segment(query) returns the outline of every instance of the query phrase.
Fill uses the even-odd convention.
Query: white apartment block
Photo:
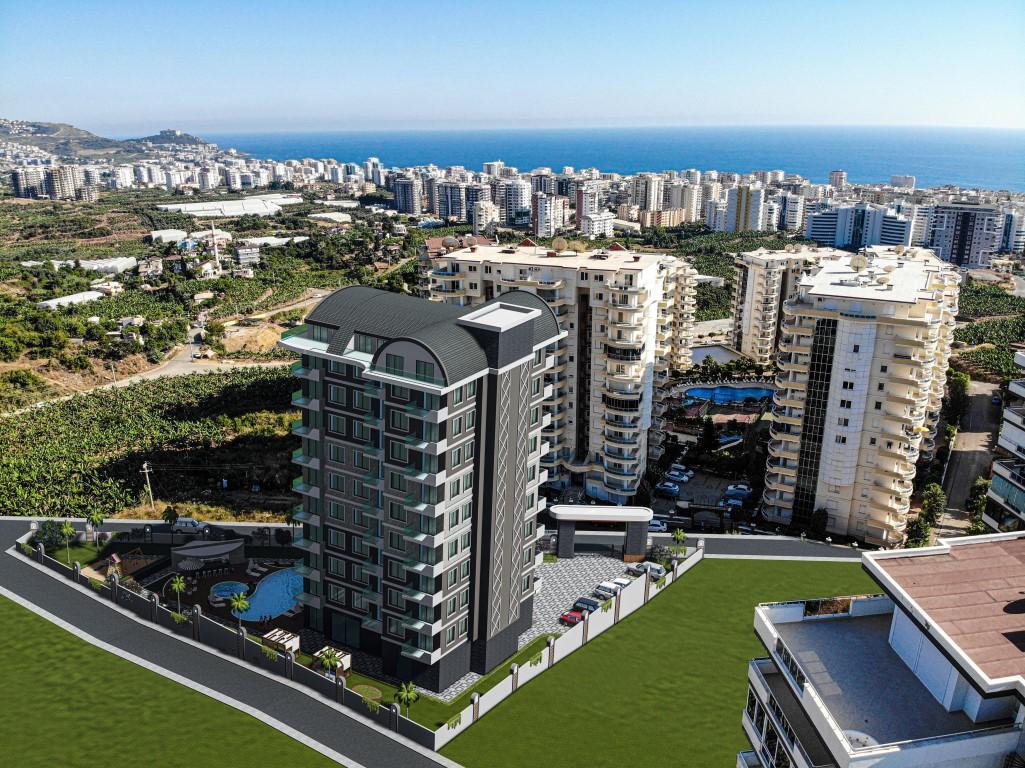
[[[501,213],[497,205],[489,200],[478,200],[473,206],[472,230],[474,235],[491,234],[495,228],[501,222]]]
[[[984,522],[996,531],[1016,531],[1025,529],[1025,351],[1016,351],[1014,360],[1023,377],[1010,381],[1004,406],[1002,423],[997,443],[1001,457],[993,462],[991,483],[987,496],[986,509],[983,515]]]
[[[727,191],[726,208],[722,224],[721,231],[731,232],[758,231],[765,229],[765,192],[763,188],[746,185],[732,187]]]
[[[603,211],[601,212],[585,214],[580,221],[579,229],[582,235],[590,239],[603,238],[609,238],[613,236],[614,232],[614,228],[615,214],[610,211]]]
[[[788,246],[787,250],[777,251],[762,249],[738,254],[734,259],[735,273],[733,300],[733,347],[762,366],[771,367],[775,359],[783,318],[783,303],[795,295],[798,283],[803,275],[822,259],[839,257],[844,255],[832,250]]]
[[[550,238],[566,227],[569,211],[568,198],[543,192],[534,192],[531,202],[531,230],[534,235],[541,238]]]
[[[1025,765],[1025,653],[1021,641],[1025,576],[1025,535],[1018,533],[948,539],[930,548],[866,553],[862,565],[883,593],[764,604],[755,609],[754,629],[767,654],[748,665],[748,691],[741,725],[754,749],[737,755],[737,768],[1014,768]]]
[[[634,177],[631,200],[642,210],[661,210],[663,203],[663,188],[664,180],[661,175],[652,173],[642,173]]]
[[[805,237],[822,245],[856,249],[871,245],[908,246],[912,244],[913,224],[912,219],[886,206],[867,203],[857,203],[830,207],[808,214],[806,223]]]
[[[826,530],[885,547],[903,542],[918,453],[933,450],[958,302],[960,274],[927,250],[875,247],[864,253],[830,258],[799,282],[796,295],[784,304],[765,488],[762,513],[770,520],[806,529],[817,515],[826,514]]]
[[[848,185],[848,176],[846,170],[832,170],[829,175],[829,186],[835,189],[845,189]]]
[[[663,438],[658,417],[653,420],[653,406],[665,399],[670,370],[690,367],[697,272],[686,261],[658,254],[631,252],[619,246],[584,252],[546,250],[526,242],[520,246],[470,245],[432,258],[430,297],[436,301],[475,307],[514,289],[535,293],[553,309],[566,336],[556,347],[554,365],[546,374],[546,383],[552,387],[552,396],[544,402],[552,423],[542,433],[553,448],[544,461],[550,483],[559,488],[581,483],[594,498],[625,505],[637,491],[650,449],[658,449]]]
[[[929,211],[926,236],[926,242],[939,258],[965,268],[987,267],[992,257],[999,251],[1002,240],[1004,217],[996,206],[961,203],[935,204]]]

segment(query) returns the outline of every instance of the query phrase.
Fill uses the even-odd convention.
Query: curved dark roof
[[[435,356],[442,368],[447,382],[452,383],[488,368],[487,356],[472,334],[456,322],[461,317],[474,311],[480,307],[464,307],[412,297],[365,286],[351,286],[336,291],[319,303],[307,317],[307,321],[336,329],[328,345],[328,352],[340,355],[344,353],[354,333],[362,333],[390,340],[406,339],[420,344]],[[534,321],[534,346],[553,340],[560,332],[557,318],[545,302],[534,294],[518,290],[505,293],[486,304],[505,303],[540,310],[542,315]]]

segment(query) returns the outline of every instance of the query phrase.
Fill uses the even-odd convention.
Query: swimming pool
[[[757,401],[765,398],[769,398],[773,395],[774,389],[770,387],[760,386],[745,386],[720,385],[713,387],[694,387],[687,389],[684,393],[685,397],[701,400],[708,400],[717,404],[742,403],[749,398]]]
[[[244,621],[259,621],[266,617],[273,618],[282,614],[293,608],[297,601],[297,595],[303,591],[303,577],[291,568],[286,568],[262,577],[252,594],[248,597],[249,609],[240,614],[235,611],[231,613]]]
[[[220,582],[212,586],[210,592],[211,595],[227,600],[233,595],[240,592],[244,594],[248,592],[248,585],[244,583],[235,581]]]

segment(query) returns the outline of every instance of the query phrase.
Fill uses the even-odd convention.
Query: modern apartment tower
[[[786,250],[776,251],[761,249],[736,255],[734,260],[735,274],[733,300],[733,347],[759,364],[769,368],[774,362],[783,319],[782,305],[796,293],[797,285],[803,274],[822,259],[840,255],[837,251],[789,246]]]
[[[964,268],[988,267],[991,259],[1000,249],[1004,222],[1004,216],[997,206],[968,203],[935,204],[929,210],[925,243],[943,260]]]
[[[987,495],[986,507],[983,517],[984,522],[996,531],[1012,531],[1025,530],[1025,351],[1017,350],[1014,359],[1022,377],[1010,381],[1003,411],[1003,418],[998,439],[998,457],[993,461],[991,483]]]
[[[1025,764],[1025,652],[1022,645],[1022,589],[1025,585],[1025,535],[1019,533],[955,538],[927,548],[865,553],[862,564],[882,594],[769,603],[756,608],[753,626],[766,654],[749,662],[747,702],[740,720],[753,749],[737,755],[737,768],[1014,768]]]
[[[823,525],[828,532],[850,536],[874,545],[892,546],[903,542],[916,463],[920,452],[932,452],[958,303],[959,273],[926,250],[877,247],[827,260],[799,282],[797,294],[783,305],[784,321],[780,340],[763,509],[767,519],[801,528]]]
[[[664,437],[652,409],[666,397],[670,370],[689,368],[695,300],[696,272],[687,262],[660,254],[636,253],[615,245],[607,249],[580,252],[548,250],[526,240],[518,246],[474,245],[442,254],[433,260],[431,299],[463,306],[477,306],[516,290],[533,292],[551,307],[566,335],[555,349],[555,365],[546,375],[554,394],[544,405],[552,420],[542,435],[553,446],[544,463],[552,486],[563,489],[572,483],[583,484],[591,497],[619,504],[627,504],[640,485],[650,448],[656,449]]]
[[[283,338],[281,345],[302,355],[293,369],[301,384],[292,401],[303,413],[292,429],[303,441],[292,459],[303,471],[292,487],[303,497],[296,514],[304,529],[294,545],[304,551],[304,593],[309,625],[340,644],[380,656],[385,673],[439,691],[470,671],[485,673],[517,651],[517,638],[531,623],[538,513],[545,505],[537,489],[547,478],[541,462],[550,447],[541,434],[551,419],[542,413],[542,401],[552,390],[542,382],[554,359],[546,350],[565,336],[551,308],[529,292],[511,291],[479,307],[458,307],[354,285],[331,294],[310,313],[306,324]]]

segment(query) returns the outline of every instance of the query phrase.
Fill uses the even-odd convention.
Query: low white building
[[[102,292],[94,290],[91,290],[82,292],[52,299],[39,302],[35,305],[42,309],[55,309],[59,307],[77,305],[87,303],[105,297]]]
[[[153,243],[176,243],[185,239],[189,235],[186,231],[174,229],[165,229],[161,230],[155,230],[150,232],[150,238]]]

